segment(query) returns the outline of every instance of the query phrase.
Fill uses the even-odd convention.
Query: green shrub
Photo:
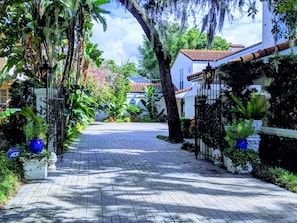
[[[223,154],[227,157],[229,157],[232,161],[234,166],[243,165],[247,164],[245,163],[250,163],[253,165],[257,164],[259,161],[259,157],[258,152],[251,149],[245,149],[245,150],[237,148],[228,147],[223,150]]]
[[[142,117],[141,120],[141,122],[152,122],[153,120],[149,117]]]
[[[278,167],[272,167],[261,164],[257,164],[259,165],[254,166],[254,175],[259,178],[284,188],[292,192],[297,193],[297,176],[290,172],[282,168]]]
[[[168,136],[158,135],[157,134],[157,138],[163,140],[167,141],[168,140]]]
[[[16,160],[8,160],[6,156],[6,153],[0,153],[0,167],[1,165],[0,172],[0,205],[4,205],[12,194],[15,193],[17,186],[19,183],[20,175],[22,172],[21,166],[20,166],[18,161]]]
[[[191,123],[191,119],[185,118],[183,117],[180,119],[181,123],[181,127],[184,139],[185,138],[190,138],[191,136],[190,131],[189,131]]]
[[[131,104],[132,105],[129,105],[126,109],[129,114],[130,114],[133,121],[140,115],[143,111],[139,106]]]
[[[72,127],[68,126],[66,132],[66,136],[64,141],[63,152],[64,152],[68,151],[72,142],[77,138],[78,138],[79,134],[80,134],[81,130],[80,126],[74,127]]]
[[[125,117],[124,120],[124,122],[131,122],[131,118],[129,117]]]
[[[195,145],[193,143],[189,142],[184,142],[181,147],[181,149],[186,150],[190,152],[193,152],[195,149]]]
[[[292,172],[297,172],[297,139],[282,137],[275,136],[262,134],[261,137],[260,145],[259,150],[259,154],[262,162],[271,166],[278,166],[288,170]]]
[[[236,106],[231,111],[239,113],[242,115],[242,118],[246,119],[261,120],[268,115],[268,100],[265,96],[252,92],[252,93],[249,100],[248,100],[246,104],[245,104],[239,99],[231,92],[230,95],[232,100],[235,102]]]

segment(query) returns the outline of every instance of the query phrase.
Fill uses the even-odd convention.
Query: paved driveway
[[[275,186],[249,176],[233,175],[207,161],[196,160],[194,154],[180,149],[181,144],[171,144],[155,138],[157,134],[167,135],[167,125],[160,123],[112,123],[106,124],[97,122],[90,125],[73,145],[72,149],[57,164],[57,171],[49,174],[49,179],[42,181],[35,181],[24,185],[1,213],[0,222],[95,222],[104,223],[119,222],[124,223],[133,222],[145,223],[152,222],[156,223],[175,222],[282,222],[297,222],[297,195]]]

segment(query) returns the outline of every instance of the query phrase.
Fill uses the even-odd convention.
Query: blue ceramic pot
[[[29,152],[37,154],[41,153],[43,149],[44,145],[43,141],[41,140],[43,139],[33,139],[35,140],[30,140],[29,143],[28,148]]]
[[[243,149],[243,150],[247,149],[248,145],[248,143],[246,139],[238,139],[237,138],[235,147],[239,149]]]

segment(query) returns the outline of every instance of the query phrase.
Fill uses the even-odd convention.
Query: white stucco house
[[[247,61],[266,58],[274,53],[276,49],[282,54],[289,54],[289,43],[282,39],[275,43],[271,32],[272,26],[272,16],[267,6],[267,2],[263,2],[262,18],[262,42],[261,42],[240,50],[235,50],[231,47],[228,51],[202,50],[188,50],[184,49],[180,50],[171,68],[171,73],[173,84],[179,89],[176,92],[176,98],[180,116],[187,118],[193,118],[195,115],[194,111],[195,97],[198,93],[201,86],[204,82],[202,72],[208,64],[213,68],[215,68],[224,63],[239,61]],[[261,90],[261,86],[253,86],[258,89]],[[294,46],[294,51],[297,52],[297,47]],[[295,41],[295,46],[297,45],[297,38]]]
[[[232,49],[224,51],[214,50],[193,50],[181,49],[178,54],[171,68],[171,73],[173,84],[179,89],[176,92],[176,96],[179,113],[181,117],[189,118],[193,118],[195,116],[194,111],[194,105],[195,97],[201,85],[197,81],[189,80],[188,77],[196,74],[201,72],[209,65],[214,68],[233,59],[237,59],[239,55],[245,55],[248,51],[248,53],[256,51],[261,47],[261,42],[249,47],[242,50],[236,50]]]
[[[162,88],[160,83],[153,83],[150,81],[142,77],[127,77],[130,81],[131,88],[131,92],[127,93],[127,105],[132,104],[139,106],[139,107],[144,109],[145,108],[141,101],[141,100],[144,96],[146,87],[151,86],[152,86],[158,89],[159,91],[158,97],[159,99],[156,104],[157,104],[158,113],[163,112],[164,115],[167,115],[166,107],[165,102],[163,95]]]

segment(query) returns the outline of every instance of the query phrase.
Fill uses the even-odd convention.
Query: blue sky
[[[108,14],[103,15],[105,16],[107,23],[107,29],[104,33],[101,24],[95,24],[93,28],[93,33],[92,42],[97,43],[100,50],[104,51],[103,56],[106,59],[112,59],[119,65],[123,64],[128,61],[137,63],[139,60],[138,46],[142,46],[144,34],[140,26],[134,18],[130,14],[130,13],[116,3],[113,2],[102,7],[111,12]],[[227,21],[221,33],[216,34],[226,39],[228,42],[236,44],[242,44],[245,46],[249,46],[261,41],[262,34],[261,25],[262,16],[260,11],[253,22],[251,18],[244,17],[230,24]]]

